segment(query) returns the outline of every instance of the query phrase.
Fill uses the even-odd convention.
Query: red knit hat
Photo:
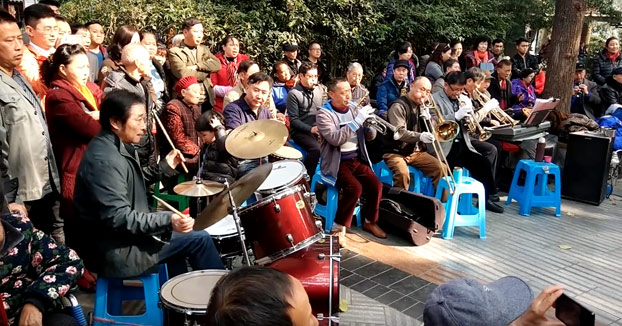
[[[174,87],[174,91],[179,94],[182,90],[194,84],[198,84],[198,79],[194,76],[185,76],[178,80]]]

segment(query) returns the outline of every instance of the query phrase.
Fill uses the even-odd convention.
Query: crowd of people
[[[224,269],[209,233],[192,231],[194,219],[171,212],[153,212],[148,205],[149,186],[160,181],[170,189],[182,174],[188,181],[197,175],[206,180],[234,182],[268,158],[241,160],[227,153],[224,144],[228,132],[246,123],[262,119],[280,120],[289,128],[291,140],[306,152],[305,167],[308,175],[315,175],[318,164],[324,180],[349,195],[340,199],[332,232],[338,233],[351,226],[353,214],[361,196],[366,196],[361,212],[364,230],[382,239],[387,234],[377,225],[382,186],[370,166],[382,159],[393,172],[394,186],[408,189],[411,181],[408,165],[418,168],[437,186],[445,170],[465,166],[485,187],[486,209],[502,214],[496,180],[500,145],[493,140],[481,140],[467,130],[468,119],[476,119],[483,125],[495,126],[501,123],[483,111],[495,105],[522,121],[544,88],[545,72],[541,59],[529,53],[530,41],[521,37],[515,42],[517,54],[510,58],[504,55],[505,40],[480,37],[467,52],[461,42],[438,43],[427,59],[419,61],[410,42],[399,43],[383,71],[374,77],[369,89],[362,83],[366,68],[356,62],[349,63],[345,72],[335,72],[323,58],[321,43],[310,41],[303,56],[297,43],[283,44],[283,58],[270,67],[261,67],[241,51],[244,39],[227,35],[214,53],[205,45],[202,21],[190,17],[181,25],[181,33],[166,43],[153,31],[141,31],[133,26],[120,26],[108,42],[101,22],[69,22],[59,15],[59,2],[45,0],[24,9],[23,31],[13,15],[0,11],[0,133],[2,189],[6,207],[2,220],[2,260],[19,259],[7,276],[16,280],[2,284],[1,291],[12,294],[22,286],[30,290],[3,297],[7,324],[42,318],[55,325],[57,302],[83,273],[83,268],[107,277],[137,276],[167,262],[172,277],[191,269]],[[293,325],[314,325],[296,280],[268,270],[251,269],[228,275],[215,293],[209,309],[231,309],[214,317],[217,325],[255,317],[242,315],[227,302],[251,298],[242,282],[248,277],[256,287],[280,279],[283,287],[273,294],[272,305],[284,311],[278,318],[290,318]],[[571,111],[593,119],[605,113],[611,104],[622,104],[622,64],[618,39],[612,36],[595,61],[591,81],[587,79],[584,63],[577,64]],[[456,138],[441,143],[448,167],[431,146],[438,136],[431,127],[450,120],[460,128]],[[388,138],[365,122],[374,117],[383,119],[397,130]],[[165,138],[164,131],[170,136],[174,149]],[[19,277],[28,270],[28,281]],[[178,167],[184,161],[187,172]]]

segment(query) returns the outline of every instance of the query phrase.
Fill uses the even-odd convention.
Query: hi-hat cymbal
[[[240,205],[251,196],[264,181],[272,170],[272,163],[267,163],[256,168],[232,184],[230,190],[236,207]],[[194,224],[194,230],[202,230],[214,224],[228,215],[231,205],[227,190],[224,190],[214,198],[204,210],[199,215]]]
[[[254,159],[266,156],[274,152],[278,149],[287,141],[288,131],[284,124],[275,120],[261,119],[244,124],[236,128],[229,133],[225,142],[226,150],[233,156],[242,159]]]
[[[222,184],[217,182],[205,180],[193,180],[185,182],[179,184],[174,187],[174,192],[181,195],[192,197],[204,197],[214,195],[219,193],[226,187]]]

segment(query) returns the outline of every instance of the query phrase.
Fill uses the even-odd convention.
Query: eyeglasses
[[[448,87],[449,87],[451,91],[456,92],[462,92],[464,88],[465,87],[461,87],[456,89],[455,88],[451,86],[451,84],[446,83]]]
[[[57,27],[51,27],[49,26],[42,29],[35,29],[38,31],[45,34],[57,33],[61,30]]]

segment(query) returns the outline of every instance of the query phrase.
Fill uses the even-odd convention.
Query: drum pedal
[[[325,317],[323,313],[318,313],[317,316],[318,321],[327,320],[329,320],[330,322],[337,323],[338,325],[339,321],[339,317],[335,316],[333,316]]]

